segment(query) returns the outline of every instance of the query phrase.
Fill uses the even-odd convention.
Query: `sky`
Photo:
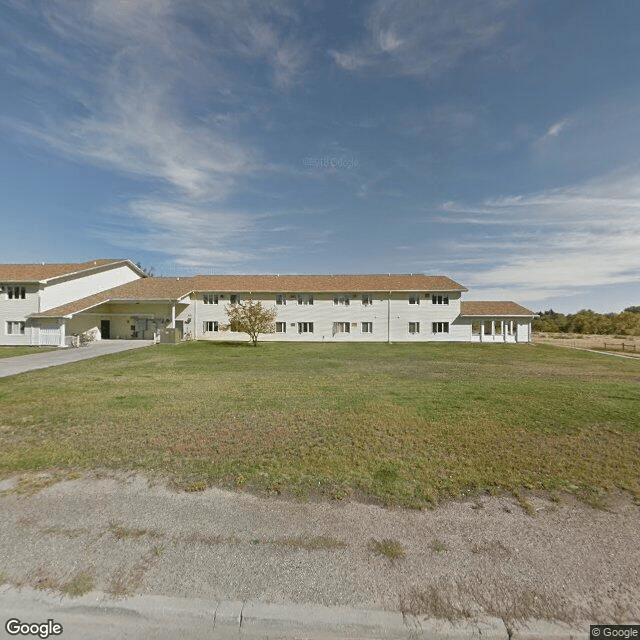
[[[483,0],[300,0],[0,0],[0,262],[78,262],[98,258],[129,258],[161,275],[256,273],[422,273],[448,276],[469,288],[465,300],[514,300],[534,310],[612,312],[640,302],[640,3],[631,1]]]

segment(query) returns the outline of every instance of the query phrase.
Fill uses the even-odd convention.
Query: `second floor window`
[[[420,298],[419,294],[411,294],[409,297],[409,304],[415,305],[419,305],[420,303]]]
[[[284,294],[276,294],[276,305],[286,305],[286,295]]]
[[[311,294],[298,294],[298,305],[313,305],[313,295]]]
[[[362,305],[368,306],[372,304],[373,301],[372,294],[368,293],[363,293],[361,297],[362,303]]]
[[[26,290],[24,286],[17,286],[11,285],[7,287],[7,295],[8,299],[26,299]]]
[[[204,304],[218,304],[218,302],[219,298],[217,294],[211,293],[204,293],[203,296],[203,300]]]
[[[342,306],[346,305],[350,305],[350,300],[349,296],[345,295],[341,295],[337,296],[334,296],[334,306],[342,305]]]
[[[432,304],[434,304],[443,305],[441,304],[448,305],[449,303],[449,299],[448,295],[438,295],[434,294],[433,296],[432,294]]]

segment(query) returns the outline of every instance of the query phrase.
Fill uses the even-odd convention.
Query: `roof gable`
[[[127,264],[137,270],[139,269],[128,260],[122,259],[101,259],[80,263],[57,263],[23,264],[0,264],[0,282],[45,282],[51,279],[83,272],[110,265],[114,265],[122,263]]]

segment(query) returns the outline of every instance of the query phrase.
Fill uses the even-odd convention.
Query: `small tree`
[[[225,308],[229,321],[228,325],[221,326],[221,330],[229,330],[248,334],[255,348],[257,345],[259,334],[272,333],[275,331],[274,321],[277,316],[277,312],[275,308],[265,308],[260,301],[254,301],[250,299],[239,303],[228,304]]]

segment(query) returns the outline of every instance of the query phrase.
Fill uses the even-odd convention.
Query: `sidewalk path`
[[[91,343],[87,346],[75,348],[67,348],[44,352],[12,357],[0,358],[0,377],[11,376],[26,372],[93,358],[118,352],[150,346],[155,343],[150,340],[102,340]]]

